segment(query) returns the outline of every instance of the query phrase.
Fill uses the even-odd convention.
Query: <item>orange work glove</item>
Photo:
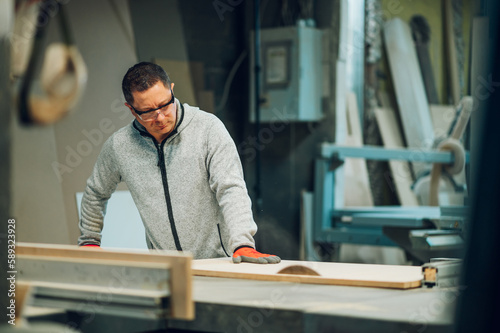
[[[232,257],[234,263],[246,262],[262,264],[273,263],[278,263],[282,260],[278,256],[274,255],[264,254],[259,252],[252,248],[247,246],[243,246],[236,249]]]

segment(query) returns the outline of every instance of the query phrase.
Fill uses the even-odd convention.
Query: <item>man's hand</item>
[[[263,264],[272,263],[278,263],[282,260],[278,256],[274,255],[265,254],[261,253],[250,247],[241,247],[237,249],[234,253],[232,257],[234,263],[247,262]]]

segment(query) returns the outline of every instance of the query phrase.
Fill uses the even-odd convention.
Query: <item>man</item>
[[[223,124],[217,117],[186,104],[181,105],[174,95],[174,84],[162,68],[154,63],[142,62],[130,68],[122,80],[122,88],[127,105],[135,119],[131,124],[117,131],[104,144],[82,198],[79,245],[99,246],[106,204],[119,182],[124,181],[127,185],[138,209],[145,227],[148,247],[152,249],[166,249],[192,252],[195,259],[228,256],[232,253],[233,262],[276,263],[280,261],[280,257],[256,252],[253,237],[257,230],[251,211],[251,204],[243,177],[242,167],[235,145]]]

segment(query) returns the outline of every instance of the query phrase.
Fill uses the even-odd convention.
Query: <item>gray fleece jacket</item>
[[[100,243],[107,200],[122,180],[126,183],[137,207],[146,230],[147,245],[153,249],[181,250],[192,252],[194,259],[220,257],[232,254],[235,249],[241,246],[254,246],[253,235],[258,231],[251,212],[251,203],[245,184],[240,160],[234,143],[222,122],[217,117],[186,104],[182,105],[177,101],[177,123],[173,132],[160,144],[136,121],[114,133],[104,144],[82,198],[79,245]]]

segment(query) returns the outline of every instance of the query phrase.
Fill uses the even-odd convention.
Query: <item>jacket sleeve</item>
[[[105,143],[98,157],[91,176],[88,178],[86,188],[83,195],[81,205],[81,214],[79,224],[81,234],[78,240],[79,245],[93,244],[100,245],[101,239],[101,235],[107,203],[112,194],[121,180],[113,150],[113,137],[110,137]]]
[[[229,239],[228,249],[231,255],[237,247],[244,246],[249,246],[255,248],[255,243],[253,237],[257,230],[257,226],[254,221],[251,207],[251,203],[244,178],[240,159],[235,144],[227,130],[221,121],[216,118],[213,125],[208,132],[207,144],[208,146],[207,167],[209,174],[209,183],[212,190],[215,194],[223,215],[224,219],[223,225],[221,225],[222,232],[227,235]]]

